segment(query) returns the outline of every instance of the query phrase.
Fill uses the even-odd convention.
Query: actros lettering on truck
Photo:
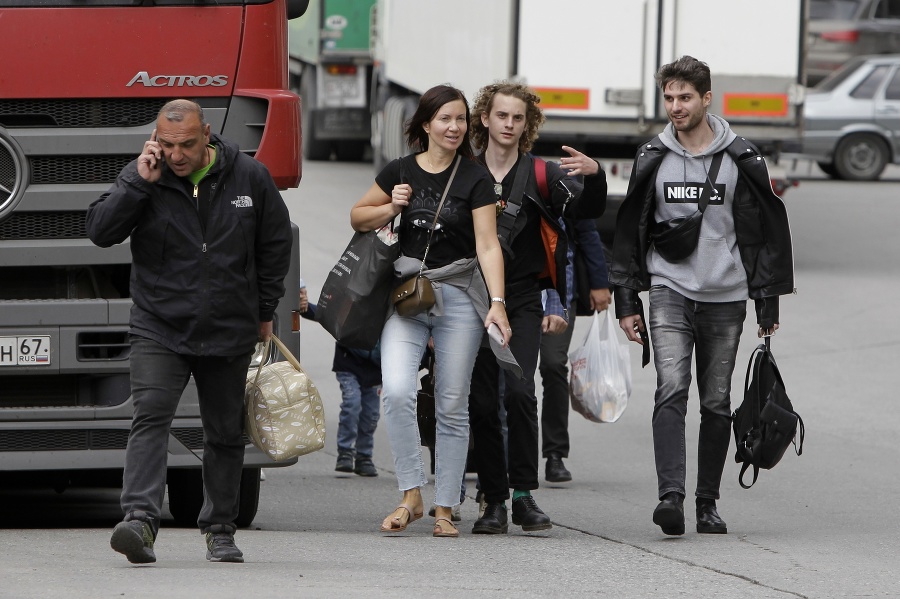
[[[151,77],[147,71],[141,71],[136,74],[125,87],[131,87],[137,83],[139,83],[146,87],[173,87],[177,86],[198,87],[221,87],[227,85],[228,77],[224,75],[157,75]]]

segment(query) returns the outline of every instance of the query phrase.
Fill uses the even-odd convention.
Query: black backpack
[[[748,489],[756,482],[760,468],[771,469],[779,462],[789,446],[793,443],[797,456],[801,455],[805,432],[803,421],[795,411],[785,389],[783,381],[770,349],[770,338],[766,337],[765,344],[760,344],[751,356],[745,380],[745,395],[742,404],[733,414],[733,429],[737,448],[735,459],[737,463],[743,463],[739,477],[739,482],[743,488]],[[753,481],[748,485],[743,482],[744,473],[753,466]],[[799,426],[799,445],[796,440]],[[752,372],[753,380],[749,380]]]

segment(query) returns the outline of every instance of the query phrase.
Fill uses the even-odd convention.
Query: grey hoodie
[[[749,299],[747,280],[736,239],[732,207],[738,169],[726,152],[714,184],[720,199],[711,198],[704,213],[697,248],[689,257],[677,264],[664,260],[651,245],[646,264],[651,277],[651,285],[664,285],[692,300],[708,302],[725,302]],[[659,137],[670,151],[663,159],[656,174],[656,218],[658,222],[690,214],[697,210],[699,195],[708,193],[707,174],[714,154],[725,149],[736,137],[725,120],[715,115],[707,114],[708,121],[715,134],[714,141],[701,153],[693,156],[676,140],[674,126],[669,123]]]

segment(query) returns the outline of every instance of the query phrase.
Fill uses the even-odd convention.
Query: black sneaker
[[[354,457],[352,452],[339,452],[335,468],[335,471],[340,472],[350,473],[354,472]]]
[[[378,473],[376,467],[375,467],[371,457],[360,456],[356,458],[354,471],[357,475],[365,477],[377,477]]]
[[[529,495],[512,500],[512,523],[516,525],[520,525],[524,531],[538,531],[553,528],[550,519],[537,505],[533,497]]]
[[[571,472],[566,468],[563,462],[563,458],[558,454],[549,454],[546,461],[545,478],[546,481],[555,483],[562,482],[568,482],[572,480]]]
[[[207,548],[206,559],[212,562],[221,562],[244,563],[243,553],[236,547],[233,534],[229,532],[206,532],[206,538]]]
[[[675,492],[670,492],[663,496],[662,500],[655,509],[653,515],[653,522],[659,526],[664,534],[676,536],[685,534],[685,524],[683,502],[683,496]]]
[[[508,532],[507,509],[502,503],[488,503],[482,516],[473,524],[472,534],[504,534]]]
[[[110,541],[112,549],[126,556],[130,563],[153,563],[157,561],[153,549],[154,537],[151,525],[145,521],[134,519],[134,520],[119,522],[114,529]]]

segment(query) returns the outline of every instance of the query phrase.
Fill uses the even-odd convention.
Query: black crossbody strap
[[[461,156],[457,155],[455,163],[449,179],[444,190],[436,210],[431,229],[429,233],[428,239],[419,272],[420,277],[425,267],[425,263],[432,238],[443,204],[447,196],[452,183],[454,179],[459,165],[461,161]]]
[[[510,234],[514,226],[518,214],[521,209],[524,197],[524,193],[528,178],[533,166],[532,161],[533,160],[529,154],[523,154],[519,162],[511,191],[507,200],[507,204],[504,210],[500,215],[497,220],[498,235],[502,243],[507,245],[511,244]]]
[[[712,161],[709,169],[707,173],[707,179],[705,184],[707,188],[707,193],[702,196],[698,206],[700,211],[704,212],[708,204],[710,197],[717,195],[715,187],[715,182],[723,160],[725,151],[720,151],[713,155]]]

